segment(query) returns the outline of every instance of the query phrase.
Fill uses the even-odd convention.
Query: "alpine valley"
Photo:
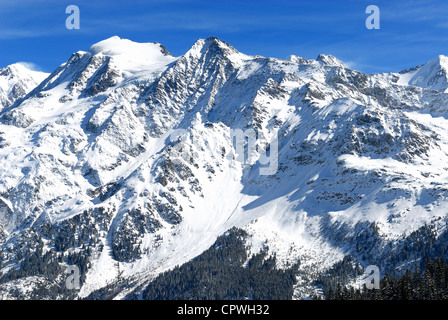
[[[314,60],[293,56],[286,60],[247,55],[215,37],[198,40],[183,56],[175,57],[160,43],[139,43],[113,36],[73,55],[50,74],[32,71],[20,63],[0,69],[0,299],[308,299],[322,294],[337,283],[356,286],[362,283],[366,266],[377,265],[382,275],[399,272],[421,265],[426,257],[447,257],[448,230],[448,57],[439,56],[420,66],[397,73],[367,74],[353,70],[333,56],[321,54]],[[232,131],[256,132],[256,141],[247,150],[247,161],[242,161]],[[276,170],[263,175],[268,152]],[[81,277],[71,285],[73,265]]]

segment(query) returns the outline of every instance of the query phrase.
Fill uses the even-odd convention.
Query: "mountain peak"
[[[123,71],[128,71],[133,74],[137,72],[144,72],[148,70],[163,69],[170,63],[176,59],[164,46],[157,42],[141,43],[121,38],[117,36],[114,36],[92,45],[88,51],[89,54],[93,56],[99,56],[101,55],[109,57],[113,59],[113,64]]]
[[[1,69],[0,70],[1,75],[5,76],[6,75],[16,75],[27,74],[40,79],[48,75],[47,73],[39,71],[33,70],[33,67],[28,63],[23,62],[19,62],[7,66]]]
[[[211,37],[207,37],[204,41],[204,44],[208,46],[216,46],[224,48],[231,48],[235,50],[232,45],[214,36],[209,36]]]
[[[411,77],[408,84],[425,88],[441,91],[446,91],[448,87],[448,57],[443,55],[439,55],[428,62],[410,73]]]
[[[1,69],[0,70],[1,75],[5,76],[8,75],[19,73],[21,71],[26,70],[24,69],[29,70],[25,66],[19,63],[16,63],[9,65]]]
[[[440,62],[441,63],[448,63],[448,57],[444,55],[439,55],[433,60],[436,60]]]
[[[166,49],[165,47],[160,44],[156,42],[148,43],[140,43],[118,37],[119,36],[114,36],[107,39],[101,41],[91,46],[88,52],[93,55],[100,54],[109,56],[126,55],[139,55],[147,53],[153,54],[160,54],[166,56],[172,56]]]
[[[233,54],[239,54],[241,53],[231,45],[226,42],[221,40],[215,36],[211,36],[205,39],[198,39],[186,54],[201,55],[206,52],[212,52],[215,54],[226,56]]]
[[[38,84],[44,80],[48,75],[47,73],[39,71],[32,70],[26,63],[19,63],[21,62],[12,64],[0,69],[0,91],[7,92],[12,90],[16,84],[20,83],[24,84],[27,83],[27,87],[32,87]]]
[[[287,60],[293,62],[293,63],[302,64],[307,64],[307,65],[311,64],[316,63],[316,60],[308,59],[294,55],[289,55],[287,58]]]
[[[18,100],[24,97],[48,76],[48,74],[43,72],[31,70],[27,63],[16,63],[0,69],[0,110],[1,110],[14,104]]]
[[[347,68],[345,64],[343,62],[332,55],[319,54],[316,60],[322,64],[323,65],[330,66],[334,66],[338,67]]]

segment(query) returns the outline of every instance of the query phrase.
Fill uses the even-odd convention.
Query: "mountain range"
[[[362,272],[353,274],[352,270],[363,270],[370,265],[377,265],[383,274],[400,271],[421,263],[426,256],[445,256],[448,214],[448,73],[448,57],[441,55],[422,65],[399,72],[367,74],[351,69],[334,56],[321,54],[315,59],[306,59],[295,55],[282,59],[243,54],[229,44],[214,37],[198,40],[183,56],[175,57],[160,43],[138,43],[115,36],[93,45],[86,51],[78,51],[50,74],[30,70],[20,62],[0,70],[0,297],[7,299],[51,298],[62,299],[108,298],[115,299],[146,298],[152,282],[184,265],[197,261],[227,237],[243,240],[245,255],[238,265],[243,271],[261,251],[266,262],[275,259],[274,271],[293,269],[292,299],[305,299],[322,294],[332,280],[354,285],[362,281]],[[80,268],[80,286],[74,289],[65,287],[69,265]],[[201,297],[189,292],[191,299]]]

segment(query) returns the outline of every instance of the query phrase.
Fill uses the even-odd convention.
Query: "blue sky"
[[[292,54],[307,58],[316,58],[319,53],[332,54],[353,68],[367,73],[397,71],[425,63],[440,54],[448,55],[448,1],[436,0],[330,0],[297,1],[289,0],[266,1],[262,0],[210,0],[206,1],[190,0],[131,0],[125,1],[103,0],[0,0],[0,68],[15,62],[30,62],[43,71],[51,72],[74,52],[88,49],[92,44],[114,35],[140,42],[161,42],[175,57],[184,54],[197,39],[215,36],[231,44],[242,53],[284,58]],[[372,3],[380,8],[380,30],[369,30],[365,27],[366,7]],[[68,30],[64,24],[68,16],[65,12],[66,7],[73,4],[80,8],[81,26],[80,30]]]

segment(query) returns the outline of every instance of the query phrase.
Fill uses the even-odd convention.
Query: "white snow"
[[[126,39],[122,39],[117,36],[115,36],[97,43],[90,47],[88,52],[93,55],[103,55],[112,57],[114,61],[120,69],[127,73],[134,74],[141,74],[145,72],[159,73],[165,69],[166,69],[167,65],[175,61],[177,58],[163,53],[161,45],[157,43],[139,43]]]
[[[447,83],[448,57],[440,55],[435,58],[418,69],[418,71],[414,73],[408,84],[437,90],[444,91],[447,89]]]

